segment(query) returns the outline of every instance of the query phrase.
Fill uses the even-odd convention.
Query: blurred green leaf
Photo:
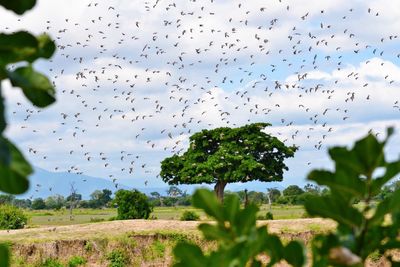
[[[214,193],[208,190],[204,189],[199,189],[194,193],[192,202],[194,207],[201,208],[205,211],[206,214],[215,218],[219,221],[224,221],[223,214],[223,210],[221,209],[221,205]]]
[[[10,261],[10,255],[9,251],[8,246],[4,244],[0,244],[0,267],[9,267],[10,264],[9,259]]]
[[[287,262],[293,266],[298,267],[303,266],[306,262],[306,256],[304,252],[304,249],[301,243],[297,241],[290,241],[286,246],[284,249],[285,259]]]
[[[352,228],[354,227],[358,227],[362,224],[363,218],[362,214],[357,210],[351,206],[348,206],[347,203],[343,203],[343,200],[340,198],[336,198],[332,196],[311,196],[306,200],[305,207],[307,212],[312,216],[320,216],[326,218],[330,218],[340,223]]]
[[[54,88],[48,78],[42,74],[35,71],[30,65],[26,67],[21,67],[11,72],[8,72],[8,76],[13,86],[22,88],[23,92],[28,99],[36,106],[41,107],[45,107],[51,104],[55,101],[55,92]]]
[[[34,62],[37,58],[50,58],[53,54],[56,48],[55,44],[50,38],[47,34],[43,34],[36,37],[28,32],[22,31],[12,33],[10,34],[0,33],[0,66],[6,66],[7,64],[19,62],[26,61],[30,63]]]
[[[35,6],[36,2],[36,0],[0,0],[0,5],[6,8],[6,9],[11,10],[17,14],[20,15],[27,11],[31,9]]]
[[[274,235],[269,235],[265,237],[265,250],[270,258],[270,266],[281,261],[282,258],[284,258],[284,248],[281,241],[278,236]]]
[[[27,60],[28,57],[32,57],[37,51],[38,46],[38,42],[36,38],[31,34],[24,31],[20,31],[15,33],[10,34],[0,33],[0,66],[4,66],[8,64]]]
[[[341,169],[347,172],[349,172],[349,174],[359,174],[364,172],[363,167],[359,161],[358,157],[357,156],[353,151],[349,151],[346,147],[334,147],[329,149],[329,154],[333,161],[335,161],[336,169]]]
[[[1,133],[5,130],[6,126],[5,113],[4,98],[2,97],[1,90],[1,84],[0,86],[0,133]],[[1,83],[1,79],[0,81]]]
[[[308,175],[308,179],[314,181],[320,185],[324,185],[343,194],[354,197],[354,196],[361,197],[365,194],[366,188],[365,182],[361,180],[356,176],[348,174],[344,172],[337,171],[334,173],[328,171],[322,170],[314,170]]]
[[[185,266],[202,267],[207,266],[207,261],[201,249],[196,245],[188,243],[178,243],[174,249],[174,253],[178,261],[174,266],[178,267],[181,266]]]
[[[205,224],[200,224],[198,228],[203,234],[206,240],[230,240],[233,238],[232,237],[228,232],[224,231],[221,230],[217,225]]]
[[[364,171],[363,174],[367,174],[372,175],[372,172],[376,167],[381,166],[384,162],[383,143],[380,143],[373,134],[368,134],[367,136],[360,140],[355,143],[354,150],[360,162],[363,166]]]
[[[386,170],[384,174],[382,176],[377,178],[372,181],[371,187],[371,191],[372,195],[376,195],[381,191],[382,187],[383,186],[389,181],[395,177],[399,172],[400,174],[400,160],[397,161],[389,163],[386,164]]]
[[[228,221],[233,222],[235,219],[240,209],[240,202],[239,198],[235,195],[230,195],[226,197],[224,201],[224,216]]]
[[[373,225],[379,225],[383,222],[385,215],[394,212],[400,211],[400,189],[398,189],[389,197],[385,199],[380,203],[379,204],[373,216],[370,220],[370,224]]]
[[[0,137],[0,153],[2,156],[7,153],[6,149],[7,147],[10,158],[9,162],[2,160],[0,163],[0,191],[12,194],[20,194],[25,192],[29,187],[29,182],[26,177],[33,172],[32,168],[28,162],[25,159],[19,150],[10,142],[4,137]]]
[[[38,46],[38,52],[35,58],[33,59],[40,58],[45,58],[47,59],[51,57],[54,53],[56,49],[56,45],[55,44],[52,40],[49,35],[45,34],[40,34],[42,35],[37,36]]]

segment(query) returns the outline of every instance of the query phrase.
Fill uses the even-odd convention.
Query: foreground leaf
[[[8,247],[4,244],[0,244],[0,267],[9,267],[10,263],[9,260],[10,256]]]
[[[3,158],[8,153],[9,158],[8,162],[3,159],[0,163],[0,191],[2,191],[11,194],[20,194],[25,192],[29,187],[29,182],[27,178],[33,171],[32,168],[18,149],[10,142],[4,137],[0,137],[0,154]]]
[[[35,6],[36,2],[36,0],[11,0],[13,1],[7,0],[0,0],[0,5],[1,5],[7,9],[11,10],[17,14],[20,15],[27,11],[31,9]]]
[[[42,74],[35,71],[30,65],[26,67],[21,67],[12,72],[8,72],[8,76],[13,86],[22,88],[23,92],[28,99],[36,106],[41,107],[45,107],[55,102],[55,92],[54,88],[48,78]]]

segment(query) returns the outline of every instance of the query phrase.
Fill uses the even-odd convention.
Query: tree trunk
[[[224,189],[227,183],[228,182],[218,180],[214,187],[214,190],[216,194],[218,199],[219,199],[221,203],[223,203],[224,193]]]

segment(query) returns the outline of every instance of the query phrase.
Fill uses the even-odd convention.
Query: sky
[[[307,173],[314,168],[333,168],[326,149],[335,145],[349,145],[372,130],[380,138],[384,138],[387,126],[395,126],[396,132],[389,143],[387,153],[389,160],[400,156],[400,50],[398,32],[400,28],[400,5],[390,0],[359,1],[329,0],[213,1],[186,0],[176,1],[65,1],[39,0],[37,6],[20,18],[5,10],[0,10],[2,31],[9,32],[24,29],[39,34],[47,31],[57,43],[57,51],[50,61],[39,61],[35,66],[52,79],[57,91],[57,102],[46,109],[37,109],[25,100],[19,89],[13,88],[7,81],[3,82],[9,124],[6,135],[18,145],[33,165],[54,172],[70,172],[111,179],[127,185],[157,187],[165,185],[159,177],[160,161],[176,153],[182,153],[187,149],[189,136],[197,131],[225,126],[236,127],[255,122],[267,122],[273,124],[265,131],[276,136],[287,145],[296,145],[300,148],[294,157],[286,161],[289,169],[284,175],[282,185],[305,184]]]

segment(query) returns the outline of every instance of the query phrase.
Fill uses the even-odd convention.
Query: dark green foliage
[[[3,137],[0,137],[0,175],[2,179],[0,179],[0,191],[6,192],[12,194],[20,194],[26,191],[29,187],[29,183],[27,178],[33,171],[29,163],[25,159],[21,152],[7,139]]]
[[[47,259],[38,266],[41,267],[64,267],[63,264],[60,263],[57,259],[49,258]]]
[[[285,189],[282,192],[284,196],[297,196],[303,194],[304,192],[299,186],[295,185],[291,185],[289,186]]]
[[[36,0],[15,0],[11,1],[7,0],[0,0],[0,5],[7,9],[11,10],[17,14],[21,15],[22,14],[26,11],[31,9],[36,4]]]
[[[4,205],[0,205],[0,229],[19,229],[24,228],[24,227],[27,223],[27,217],[21,209],[11,205],[5,204]]]
[[[44,200],[41,198],[37,198],[33,200],[31,207],[34,210],[42,210],[46,208],[46,204]]]
[[[272,212],[267,212],[265,216],[265,219],[268,220],[273,220],[273,216]]]
[[[396,190],[376,206],[372,199],[379,195],[383,186],[397,175],[400,171],[400,160],[389,162],[385,161],[384,148],[387,138],[380,143],[372,133],[356,142],[353,148],[349,149],[345,147],[334,147],[328,151],[335,164],[335,171],[313,170],[307,178],[329,188],[331,193],[323,196],[314,196],[307,200],[305,206],[309,215],[330,218],[338,222],[337,232],[329,235],[320,235],[313,242],[312,246],[314,257],[314,266],[323,266],[328,263],[334,265],[363,265],[368,256],[377,252],[385,257],[390,261],[394,260],[385,251],[394,248],[400,248],[400,190]],[[373,176],[379,167],[384,173],[377,177]],[[387,139],[394,130],[389,128]],[[353,206],[355,202],[360,202],[360,207]]]
[[[109,263],[108,267],[123,267],[128,266],[129,262],[129,258],[123,250],[117,249],[115,250],[114,250],[107,255],[107,259],[109,262]]]
[[[69,267],[77,267],[83,265],[88,261],[82,257],[78,256],[74,256],[70,258],[67,265]]]
[[[266,182],[282,180],[283,171],[288,169],[284,163],[284,159],[293,156],[297,147],[287,147],[278,139],[263,132],[262,130],[271,124],[263,123],[255,123],[236,128],[223,127],[210,130],[204,130],[195,134],[190,137],[190,146],[186,152],[181,156],[177,155],[164,159],[161,163],[161,170],[160,175],[164,182],[171,184],[195,184],[204,183],[211,184],[216,183],[215,190],[219,198],[223,199],[223,190],[227,183],[238,182],[245,182],[257,180]]]
[[[120,190],[116,192],[114,202],[118,206],[117,211],[118,213],[117,218],[118,220],[135,219],[148,219],[151,213],[153,208],[150,203],[146,195],[137,190],[131,190],[133,191],[125,190]]]
[[[279,262],[285,260],[294,266],[300,266],[304,265],[306,258],[303,247],[298,241],[291,241],[285,246],[276,235],[268,234],[266,226],[256,227],[256,214],[258,210],[257,206],[251,204],[245,209],[240,209],[240,202],[238,197],[234,195],[227,196],[223,205],[220,203],[212,192],[204,189],[196,190],[193,196],[193,205],[204,210],[206,214],[216,220],[217,224],[201,224],[199,228],[203,234],[205,239],[218,242],[218,248],[206,254],[199,246],[187,242],[182,242],[178,243],[174,250],[176,261],[175,266],[205,266],[214,267],[229,266],[263,266],[257,257],[259,254],[266,254],[271,257],[270,266]]]
[[[102,190],[95,190],[90,196],[89,206],[92,208],[101,208],[107,206],[108,203],[112,200],[111,195],[112,195],[112,191],[108,189],[104,189]]]
[[[0,244],[0,267],[8,267],[10,263],[9,261],[10,257],[10,255],[8,247],[6,244]]]
[[[65,200],[63,196],[56,194],[58,195],[49,196],[45,201],[45,208],[48,209],[60,210],[64,205],[65,207]]]
[[[182,221],[196,221],[200,219],[200,217],[196,212],[192,211],[184,211],[180,219]]]

